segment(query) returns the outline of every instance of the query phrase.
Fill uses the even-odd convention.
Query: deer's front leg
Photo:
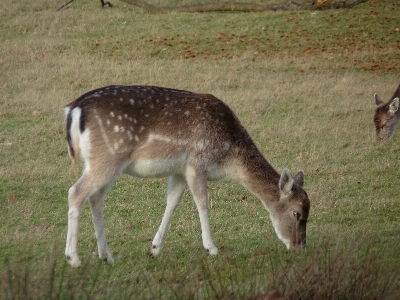
[[[94,225],[98,248],[98,252],[99,258],[109,264],[113,264],[114,262],[113,258],[108,248],[103,217],[103,207],[105,195],[109,188],[110,184],[108,184],[90,197],[90,204],[92,215],[92,220]]]
[[[181,198],[186,187],[186,183],[185,179],[181,176],[177,175],[174,175],[169,178],[167,192],[167,200],[166,209],[160,226],[152,242],[152,246],[151,253],[154,256],[158,256],[161,252],[162,247],[164,238],[167,230],[174,211],[180,202]]]
[[[194,166],[188,166],[186,176],[189,188],[190,189],[197,207],[201,224],[202,235],[203,245],[207,252],[212,255],[218,255],[218,250],[213,241],[210,226],[208,215],[208,203],[207,182],[206,173]]]

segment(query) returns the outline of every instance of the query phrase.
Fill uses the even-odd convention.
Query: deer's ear
[[[301,169],[294,177],[294,182],[298,185],[302,187],[303,187],[304,183],[304,173]]]
[[[383,99],[382,101],[381,99],[377,93],[375,93],[374,96],[376,106],[378,106],[384,103]]]
[[[290,193],[292,189],[294,182],[294,180],[290,172],[287,168],[284,168],[281,174],[281,176],[279,182],[279,187],[281,191],[282,192],[286,194]]]
[[[399,106],[399,98],[397,97],[395,98],[391,101],[391,102],[389,106],[389,111],[392,115],[398,110]]]

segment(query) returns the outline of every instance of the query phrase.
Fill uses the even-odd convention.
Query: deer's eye
[[[297,221],[298,219],[299,221],[301,214],[299,212],[295,211],[293,211],[293,214]]]

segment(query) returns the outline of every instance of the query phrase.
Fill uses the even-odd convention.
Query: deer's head
[[[283,241],[288,249],[300,249],[305,247],[306,243],[306,226],[310,208],[310,202],[307,193],[302,188],[304,181],[304,175],[303,171],[300,171],[293,177],[288,169],[284,169],[282,173],[279,181],[280,197],[279,201],[275,202],[270,210],[271,218],[273,226],[280,240]]]
[[[399,108],[399,97],[394,98],[386,103],[382,101],[378,94],[374,94],[375,99],[376,109],[374,117],[374,121],[376,129],[376,136],[378,140],[382,140],[389,139],[393,134],[399,122],[399,118],[396,114]]]

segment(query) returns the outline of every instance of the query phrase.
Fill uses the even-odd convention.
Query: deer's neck
[[[270,208],[271,204],[279,200],[280,195],[279,186],[279,175],[258,150],[255,146],[250,151],[246,151],[242,154],[238,156],[239,166],[232,174],[233,179],[239,182],[253,194],[259,198],[268,211]]]

